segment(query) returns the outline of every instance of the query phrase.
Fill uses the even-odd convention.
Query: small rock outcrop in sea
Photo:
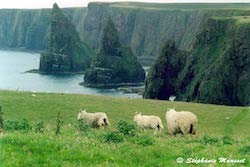
[[[45,52],[41,53],[40,64],[39,71],[45,73],[68,73],[81,72],[88,68],[90,64],[91,58],[93,57],[94,53],[85,43],[81,42],[79,35],[75,27],[61,10],[56,3],[54,4],[51,16],[51,27],[49,43],[48,49]]]
[[[145,74],[144,70],[138,61],[136,55],[135,57],[133,53],[129,47],[124,46],[120,43],[118,33],[111,19],[112,18],[108,18],[105,28],[104,28],[100,42],[100,46],[98,54],[94,57],[91,63],[91,68],[86,71],[84,79],[84,84],[87,86],[91,86],[96,87],[101,86],[105,87],[106,86],[131,85],[135,85],[139,83],[143,83],[145,78]]]
[[[238,16],[236,17],[218,17],[210,18],[204,26],[200,34],[196,38],[192,51],[186,56],[177,56],[179,55],[175,48],[168,44],[150,71],[146,82],[146,86],[144,96],[146,98],[166,99],[169,95],[173,94],[177,96],[177,100],[229,105],[239,105],[250,106],[250,16]]]
[[[143,96],[145,98],[155,99],[159,99],[164,100],[169,99],[170,96],[176,94],[176,88],[175,90],[177,79],[178,74],[183,66],[184,60],[187,54],[186,52],[178,50],[175,45],[175,42],[171,41],[167,41],[161,51],[161,53],[154,64],[152,66],[149,71],[145,84],[145,90]]]

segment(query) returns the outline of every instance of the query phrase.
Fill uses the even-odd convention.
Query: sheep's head
[[[78,121],[80,118],[81,120],[82,114],[86,113],[86,109],[84,110],[80,110],[77,117]]]
[[[167,112],[176,112],[176,110],[172,108],[173,109],[168,109]]]
[[[135,112],[135,116],[140,115],[141,115],[141,112]]]
[[[86,113],[86,109],[82,110],[79,111],[82,113]]]
[[[135,112],[134,121],[136,121],[137,117],[141,115],[141,112]]]
[[[176,113],[176,110],[174,109],[168,109],[166,113],[166,118],[169,117],[170,117]]]

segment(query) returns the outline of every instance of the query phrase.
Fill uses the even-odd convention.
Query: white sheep
[[[164,127],[163,128],[162,122],[160,118],[160,117],[152,115],[148,116],[149,115],[141,115],[141,113],[136,113],[134,117],[134,120],[141,129],[141,130],[145,130],[146,128],[151,129],[155,129],[154,135],[158,129],[160,132]]]
[[[174,134],[174,135],[178,133],[187,134],[195,134],[196,132],[197,125],[198,121],[197,116],[191,112],[186,111],[182,111],[178,112],[174,109],[169,109],[166,113],[166,118],[168,130],[170,134]]]
[[[108,118],[106,113],[101,112],[91,113],[87,113],[86,110],[84,110],[79,112],[77,118],[78,120],[83,119],[89,126],[98,128],[99,127],[106,127],[110,125]]]
[[[176,96],[170,96],[169,99],[169,101],[173,102],[176,98]]]

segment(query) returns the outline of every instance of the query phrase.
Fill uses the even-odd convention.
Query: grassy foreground
[[[4,120],[19,120],[26,117],[33,125],[43,119],[46,126],[46,131],[42,134],[35,133],[7,132],[0,134],[0,166],[105,166],[212,166],[250,166],[250,112],[248,108],[200,104],[194,103],[172,102],[151,100],[118,98],[83,95],[76,95],[37,93],[26,92],[0,91],[0,104],[4,113]],[[152,114],[160,116],[165,127],[163,132],[153,135],[153,131],[140,132],[134,137],[128,136],[124,136],[122,141],[118,143],[110,143],[104,142],[104,136],[108,133],[117,129],[117,122],[122,119],[132,123],[134,112],[141,112],[144,114]],[[186,110],[194,112],[198,117],[199,121],[197,135],[193,136],[171,136],[167,134],[165,115],[166,108],[174,108],[177,110]],[[78,132],[74,126],[77,123],[76,118],[79,109],[86,109],[91,112],[107,112],[112,125],[106,129],[91,129],[83,133]],[[55,136],[56,118],[59,110],[64,122],[61,136]],[[188,158],[197,158],[216,159],[216,163],[205,164],[198,163],[186,164]],[[220,157],[231,159],[245,159],[244,164],[230,163],[218,163]],[[179,157],[184,158],[184,162],[180,165],[175,161]]]

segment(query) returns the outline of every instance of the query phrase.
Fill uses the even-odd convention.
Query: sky
[[[120,1],[134,1],[141,2],[168,3],[178,3],[191,2],[189,3],[195,2],[199,2],[204,3],[208,2],[213,3],[228,3],[232,2],[241,3],[250,3],[250,0],[0,0],[0,8],[51,8],[54,2],[55,4],[55,2],[61,7],[79,7],[88,6],[86,5],[90,2],[97,1],[109,2]]]

